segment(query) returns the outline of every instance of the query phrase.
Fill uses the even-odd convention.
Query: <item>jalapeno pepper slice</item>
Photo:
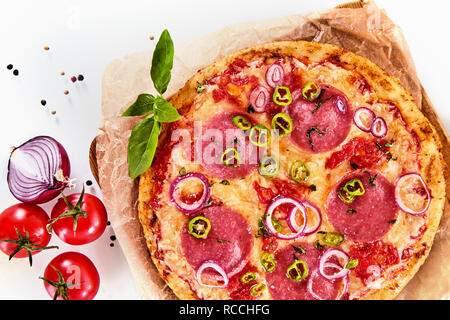
[[[245,283],[249,283],[257,279],[255,278],[257,277],[255,272],[248,272],[243,275],[242,276],[240,280],[241,280],[241,282]]]
[[[308,274],[308,268],[306,262],[302,260],[296,260],[292,265],[287,268],[286,273],[287,277],[291,280],[294,281],[298,281],[302,280],[306,278]]]
[[[270,143],[271,135],[270,130],[262,124],[258,124],[254,126],[251,128],[249,136],[249,141],[254,145],[260,147],[266,146]]]
[[[341,199],[342,200],[346,203],[351,203],[353,202],[355,197],[357,196],[361,196],[365,194],[365,189],[361,180],[359,179],[352,179],[344,184],[339,190],[338,194]]]
[[[306,166],[302,161],[295,161],[291,167],[290,171],[290,175],[291,179],[299,183],[304,183],[309,180],[310,172],[309,170]]]
[[[241,162],[240,159],[239,152],[234,148],[229,148],[223,152],[221,159],[223,164],[229,167],[233,167],[234,168],[239,166]]]
[[[270,156],[265,156],[260,163],[259,172],[262,176],[271,177],[275,176],[278,172],[280,167],[279,166],[279,162],[274,158]]]
[[[302,94],[304,98],[308,101],[312,101],[318,97],[320,93],[320,89],[314,82],[310,82],[306,84],[306,85],[302,90]]]
[[[280,138],[282,138],[290,134],[293,130],[293,122],[289,115],[288,115],[284,113],[278,113],[273,117],[272,122],[272,127]]]
[[[235,115],[232,119],[233,123],[239,128],[243,130],[247,130],[251,128],[252,126],[251,122],[244,116],[240,115]]]
[[[290,91],[289,88],[285,87],[277,87],[274,92],[273,97],[273,101],[278,105],[283,106],[287,106],[291,104],[292,102],[292,96]]]
[[[188,225],[189,233],[196,238],[202,239],[206,238],[211,228],[211,226],[210,221],[206,218],[202,216],[197,216],[189,221]]]
[[[325,243],[329,245],[337,246],[341,244],[344,240],[344,236],[339,233],[335,232],[326,232],[321,235],[321,239],[323,243]]]
[[[271,272],[275,269],[276,263],[273,254],[266,252],[261,255],[260,261],[263,267],[266,272]]]
[[[349,261],[345,267],[347,269],[352,269],[358,266],[359,262],[359,260],[357,259],[353,259],[349,260]]]
[[[349,181],[343,186],[343,190],[347,193],[352,196],[360,196],[365,194],[365,190],[362,181],[359,179],[353,179]]]
[[[266,290],[266,285],[263,283],[259,283],[251,287],[250,292],[252,296],[256,297],[262,294],[263,291]]]

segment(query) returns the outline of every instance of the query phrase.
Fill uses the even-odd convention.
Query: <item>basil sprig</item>
[[[155,88],[160,95],[155,96],[145,93],[139,95],[136,100],[121,116],[143,116],[147,115],[142,121],[133,128],[128,144],[128,157],[129,173],[130,177],[134,179],[146,171],[151,166],[158,143],[158,138],[161,132],[162,123],[168,123],[176,121],[181,118],[175,107],[162,96],[166,91],[171,78],[171,71],[173,66],[174,50],[173,42],[168,31],[164,30],[159,39],[153,54],[152,63],[150,74]]]

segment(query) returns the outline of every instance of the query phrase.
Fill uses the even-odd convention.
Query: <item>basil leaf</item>
[[[140,94],[137,99],[137,100],[121,115],[125,117],[128,116],[142,116],[148,114],[153,110],[153,106],[155,102],[155,98],[153,95],[147,94]]]
[[[173,122],[180,119],[181,118],[178,112],[174,106],[168,102],[163,98],[159,96],[158,96],[155,101],[154,108],[155,119],[159,122],[164,122],[166,123]]]
[[[171,78],[171,71],[173,66],[174,48],[172,40],[169,33],[166,28],[161,35],[154,51],[152,60],[151,75],[154,85],[157,91],[162,94],[166,91]]]
[[[153,115],[147,117],[133,128],[128,145],[128,154],[129,174],[132,179],[137,177],[144,172],[151,166],[158,142],[158,137],[161,130],[161,125],[155,121]]]

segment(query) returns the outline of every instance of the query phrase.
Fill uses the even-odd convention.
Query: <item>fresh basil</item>
[[[137,177],[148,169],[153,159],[158,142],[158,137],[161,130],[161,124],[154,120],[153,115],[150,115],[134,127],[131,134],[128,145],[128,154],[129,174],[132,179]]]
[[[167,123],[173,122],[178,120],[181,118],[178,112],[175,107],[163,98],[159,96],[155,98],[154,109],[155,118],[158,122]]]
[[[166,90],[171,78],[171,71],[173,66],[174,48],[172,40],[167,30],[164,30],[157,44],[153,55],[151,71],[151,75],[154,85],[160,96],[154,97],[153,95],[144,93],[138,96],[137,100],[121,116],[139,116],[148,115],[145,119],[133,128],[128,144],[128,157],[129,173],[130,177],[134,179],[146,171],[151,166],[158,143],[158,138],[162,128],[161,124],[177,121],[181,118],[176,108],[162,97],[162,95]]]
[[[153,95],[149,94],[140,94],[137,99],[137,100],[121,115],[125,117],[128,116],[141,116],[146,115],[153,111],[153,107],[155,102],[155,98]]]
[[[169,83],[171,79],[171,71],[173,66],[174,50],[174,46],[168,30],[166,28],[161,35],[154,51],[153,55],[151,71],[151,77],[153,81],[155,88],[160,94],[164,94],[166,91]]]

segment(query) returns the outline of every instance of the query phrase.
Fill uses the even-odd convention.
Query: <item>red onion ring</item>
[[[317,207],[313,204],[305,200],[301,201],[301,202],[305,208],[306,209],[311,209],[311,210],[317,217],[317,221],[316,225],[310,226],[307,224],[303,231],[303,232],[302,236],[306,236],[310,235],[314,233],[320,228],[322,221],[322,216],[320,211],[318,207]],[[294,207],[290,212],[288,218],[288,222],[289,226],[293,232],[297,232],[299,231],[301,227],[296,223],[295,216],[298,207]],[[308,222],[311,220],[307,218]]]
[[[365,132],[370,132],[373,124],[376,117],[374,112],[368,108],[362,107],[363,108],[358,108],[355,112],[354,117],[353,119],[356,126],[361,130]],[[370,124],[366,125],[364,124],[361,118],[363,115],[367,116],[369,119]]]
[[[377,117],[373,122],[371,129],[371,131],[372,135],[378,138],[383,138],[387,135],[388,129],[387,130],[387,125],[384,119],[380,117]]]
[[[205,287],[212,288],[224,288],[228,286],[229,280],[229,279],[225,271],[221,266],[216,263],[212,261],[207,261],[202,264],[199,268],[196,273],[196,279],[199,284]],[[213,269],[216,271],[222,276],[224,283],[223,285],[208,285],[202,282],[201,276],[204,270],[209,268]]]
[[[318,267],[319,273],[322,277],[328,280],[332,280],[342,278],[346,276],[350,273],[349,269],[345,268],[349,260],[349,256],[343,251],[339,249],[333,248],[325,251],[320,258]],[[327,261],[333,257],[339,258],[343,259],[342,265],[345,267],[339,267],[337,273],[330,275],[325,273],[325,268],[332,266],[334,266]]]
[[[269,101],[270,94],[268,90],[264,87],[262,86],[258,86],[251,92],[250,97],[250,103],[253,107],[255,111],[255,112],[260,113],[265,111],[266,106]]]
[[[430,205],[431,201],[431,195],[430,191],[423,178],[417,173],[408,173],[398,178],[394,185],[395,187],[395,200],[399,208],[404,212],[414,216],[420,216],[424,215],[427,211]],[[420,211],[416,211],[410,208],[405,204],[401,198],[400,192],[401,188],[400,187],[403,182],[412,177],[417,178],[423,186],[428,200],[426,205],[424,209]]]
[[[26,142],[13,150],[10,156],[8,167],[8,175],[7,180],[9,188],[14,197],[21,201],[26,203],[39,204],[47,202],[55,198],[68,186],[70,173],[70,162],[66,151],[62,145],[53,138],[46,136],[38,136]]]
[[[303,232],[307,224],[306,210],[302,203],[294,198],[283,196],[278,196],[270,203],[266,210],[266,217],[264,223],[269,233],[275,237],[282,240],[292,240],[297,238],[303,235]],[[295,223],[296,228],[293,234],[288,236],[278,232],[273,225],[272,220],[272,215],[276,208],[283,204],[291,204],[300,210],[303,215],[304,220],[304,224],[300,227]],[[294,225],[291,225],[293,218],[295,221],[295,214],[291,214],[289,214],[287,221],[290,229],[294,231]],[[296,210],[291,210],[291,213],[294,211],[296,214]]]
[[[313,282],[319,275],[317,271],[314,271],[313,273],[308,280],[307,287],[308,292],[316,299],[319,300],[324,300],[324,299],[314,292],[312,287],[313,283]],[[348,275],[343,278],[343,284],[344,286],[342,290],[335,300],[342,300],[347,292],[348,292],[349,284],[349,279]],[[328,266],[331,267],[340,269],[340,267],[339,266],[335,264],[329,263]]]
[[[334,99],[333,103],[338,113],[343,114],[345,115],[347,111],[347,102],[344,97],[340,96],[338,96]]]
[[[266,73],[266,81],[268,85],[272,88],[276,88],[283,85],[284,81],[285,73],[283,68],[280,64],[276,63],[273,63],[268,69]]]
[[[188,174],[177,177],[170,187],[169,191],[170,195],[170,200],[179,210],[188,215],[195,213],[204,207],[209,199],[210,195],[210,187],[208,179],[204,175],[200,173],[188,173]],[[178,201],[178,189],[189,180],[193,179],[199,180],[203,186],[203,193],[201,198],[192,204],[188,204]]]

